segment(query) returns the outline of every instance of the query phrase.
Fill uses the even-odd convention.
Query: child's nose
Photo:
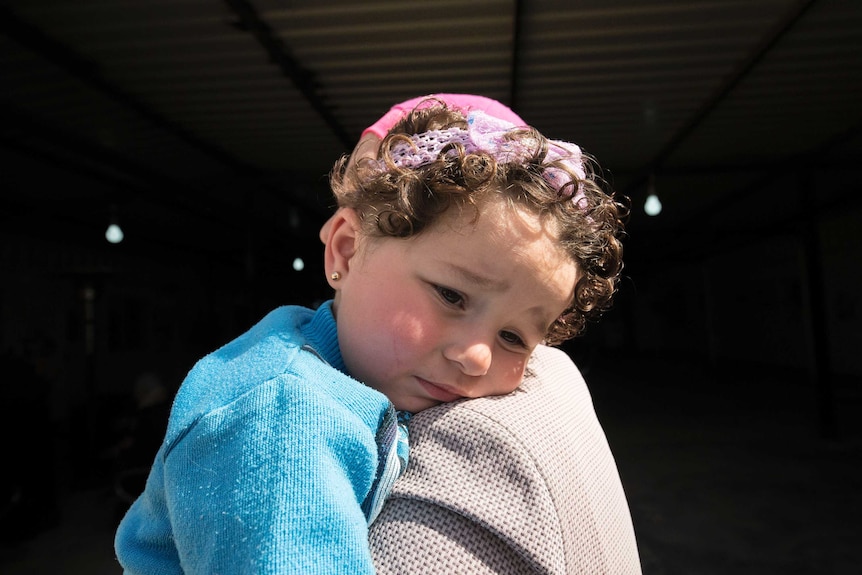
[[[444,352],[444,356],[451,361],[459,364],[461,370],[465,375],[474,376],[481,376],[487,374],[491,364],[492,356],[492,351],[490,345],[484,342],[472,342],[467,344],[453,344],[446,348]]]

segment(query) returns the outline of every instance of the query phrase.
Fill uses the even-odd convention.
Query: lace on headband
[[[399,140],[390,147],[390,156],[395,166],[403,168],[416,168],[432,163],[444,152],[453,154],[457,153],[453,145],[460,145],[468,155],[480,152],[489,153],[497,162],[504,163],[524,161],[532,155],[536,142],[530,139],[526,141],[510,138],[507,134],[517,126],[479,111],[473,111],[468,116],[468,129],[450,128],[439,130],[433,130],[409,136],[409,141]],[[556,140],[548,140],[549,147],[545,161],[562,163],[582,181],[586,176],[580,147],[572,143]],[[584,211],[589,207],[581,183],[576,186],[566,186],[572,180],[567,171],[554,167],[544,169],[543,178],[559,192],[571,197],[578,207]]]

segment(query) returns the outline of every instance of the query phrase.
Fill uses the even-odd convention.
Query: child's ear
[[[340,279],[344,277],[349,273],[351,260],[357,252],[360,239],[360,219],[353,208],[340,208],[329,220],[321,231],[321,238],[325,243],[324,261],[327,280],[333,289],[338,289]]]

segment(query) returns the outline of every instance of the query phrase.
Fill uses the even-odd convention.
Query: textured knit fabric
[[[443,101],[450,107],[461,111],[466,114],[472,110],[480,110],[495,118],[505,121],[520,127],[527,124],[508,107],[498,101],[482,96],[467,94],[458,94],[440,93],[415,98],[396,104],[381,118],[363,131],[362,136],[372,134],[382,140],[392,127],[419,104],[430,97]]]
[[[369,525],[377,518],[398,477],[405,471],[409,460],[409,434],[406,423],[412,414],[396,411],[393,406],[387,411],[377,431],[376,442],[378,449],[378,466],[375,480],[370,491],[361,506]]]
[[[640,563],[630,515],[616,466],[584,380],[570,359],[560,350],[540,346],[531,359],[531,374],[514,394],[444,404],[417,414],[412,418],[410,463],[370,531],[371,549],[379,574],[465,575],[486,574],[640,574]]]
[[[329,302],[316,312],[296,306],[276,309],[244,335],[198,362],[189,374],[175,397],[166,437],[152,467],[144,493],[129,510],[118,530],[115,543],[118,558],[127,573],[190,574],[293,573],[309,574],[374,573],[367,541],[367,519],[361,507],[371,493],[379,465],[377,437],[381,423],[394,412],[386,396],[346,376]]]

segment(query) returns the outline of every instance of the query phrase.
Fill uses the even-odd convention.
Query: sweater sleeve
[[[373,435],[354,415],[301,381],[286,385],[278,378],[201,419],[167,456],[165,462],[165,483],[168,506],[175,526],[175,541],[186,573],[374,573],[367,544],[367,526],[360,505],[371,486],[377,461]]]
[[[139,532],[133,539],[138,549],[125,549],[124,565],[129,573],[165,572],[151,562],[178,563],[185,574],[240,573],[295,573],[300,574],[375,573],[368,548],[366,520],[360,506],[373,481],[377,459],[372,429],[357,415],[312,385],[281,375],[201,417],[166,448],[149,481],[163,484],[160,488],[147,488],[151,493],[164,493],[161,512],[157,501],[139,500],[126,529],[147,529],[166,521],[172,544],[165,541],[165,530],[147,538]]]

